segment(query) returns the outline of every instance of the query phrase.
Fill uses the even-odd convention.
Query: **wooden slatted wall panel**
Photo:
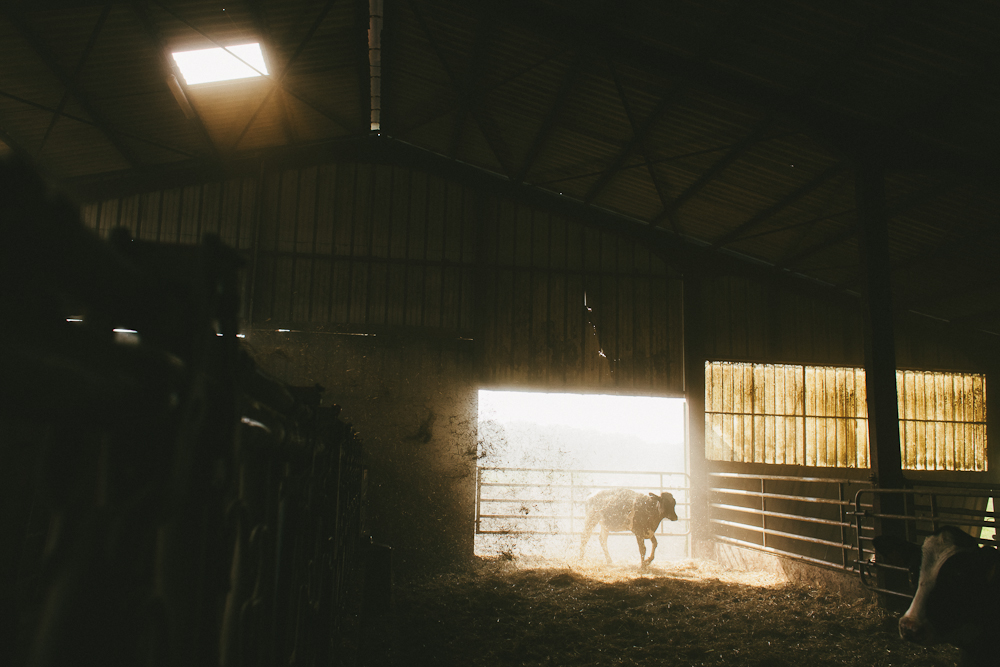
[[[481,221],[482,247],[478,317],[484,381],[496,386],[543,387],[572,390],[675,394],[682,393],[681,282],[670,278],[664,265],[639,244],[554,215],[502,201],[489,203]]]
[[[423,173],[389,166],[337,164],[285,171],[267,177],[264,188],[254,324],[346,326],[361,329],[375,327],[414,327],[440,329],[471,337],[474,317],[475,221],[472,196],[464,188]]]
[[[828,299],[780,285],[741,277],[723,276],[705,280],[702,292],[706,322],[704,347],[707,358],[755,361],[858,365],[863,363],[863,347],[860,311],[848,301]]]
[[[137,239],[159,242],[192,245],[199,243],[205,234],[218,234],[224,243],[239,250],[249,265],[251,261],[256,220],[254,214],[257,196],[257,180],[253,178],[239,178],[225,181],[143,194],[88,204],[80,207],[83,224],[105,239],[114,227],[124,227]],[[249,269],[244,274],[241,297],[243,307],[242,318],[247,317],[249,298]]]
[[[374,331],[384,328],[419,328],[477,340],[477,358],[485,381],[495,386],[526,386],[648,394],[682,395],[682,284],[642,245],[562,217],[478,193],[443,179],[407,168],[360,164],[328,164],[266,174],[260,185],[252,178],[164,191],[89,205],[83,210],[86,223],[103,235],[121,224],[143,239],[192,244],[211,231],[245,253],[254,294],[244,293],[244,317],[257,327]]]

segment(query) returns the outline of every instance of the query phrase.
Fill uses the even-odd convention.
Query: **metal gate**
[[[677,501],[678,522],[662,521],[656,534],[658,538],[682,540],[685,557],[690,557],[690,515],[689,476],[682,472],[661,472],[582,470],[567,470],[537,468],[479,467],[477,477],[475,531],[477,535],[551,535],[580,536],[583,531],[586,499],[595,492],[605,489],[627,487],[639,492],[671,492]],[[633,539],[629,532],[621,535]]]
[[[854,513],[858,552],[861,556],[858,561],[862,583],[871,590],[902,598],[912,598],[912,592],[888,589],[879,586],[876,576],[878,570],[906,572],[906,568],[895,566],[876,560],[872,545],[878,520],[903,521],[908,541],[918,542],[944,525],[954,525],[968,532],[983,545],[997,546],[995,531],[993,538],[982,537],[983,529],[993,529],[996,525],[996,499],[1000,497],[1000,489],[987,488],[969,489],[942,486],[907,489],[863,489],[857,492],[854,503]],[[902,514],[875,511],[880,504],[875,500],[901,496],[903,507]]]

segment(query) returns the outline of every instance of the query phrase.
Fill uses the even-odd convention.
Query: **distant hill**
[[[493,421],[480,424],[481,453],[485,453],[481,463],[491,466],[572,469],[655,471],[685,471],[683,442],[671,442],[651,443],[630,435],[615,435],[571,427],[514,421],[501,424]]]

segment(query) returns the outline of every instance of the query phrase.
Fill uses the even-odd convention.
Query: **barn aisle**
[[[734,571],[706,561],[663,562],[642,573],[632,564],[607,566],[573,563],[483,559],[467,571],[438,575],[401,586],[396,597],[391,645],[382,646],[382,665],[531,665],[632,665],[784,667],[807,666],[945,667],[957,664],[957,650],[951,647],[924,648],[905,644],[896,635],[896,618],[864,599],[849,599],[826,590],[790,583],[775,575]]]

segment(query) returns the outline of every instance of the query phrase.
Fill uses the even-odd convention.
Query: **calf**
[[[612,562],[607,546],[607,540],[609,532],[631,531],[635,534],[640,554],[641,566],[648,566],[654,558],[657,545],[655,532],[664,517],[675,522],[678,518],[675,511],[675,498],[669,493],[644,495],[625,488],[600,491],[586,500],[586,516],[580,551],[581,559],[594,527],[597,523],[601,524],[600,542],[608,564]],[[645,559],[645,539],[651,540],[652,550],[648,560]]]
[[[874,539],[877,560],[909,568],[912,579],[917,577],[917,590],[909,608],[899,621],[899,633],[902,638],[923,645],[947,643],[962,649],[962,664],[968,667],[996,666],[997,662],[995,640],[1000,630],[1000,554],[995,548],[981,547],[975,539],[953,526],[945,526],[924,539],[922,546],[892,536],[879,536]]]

